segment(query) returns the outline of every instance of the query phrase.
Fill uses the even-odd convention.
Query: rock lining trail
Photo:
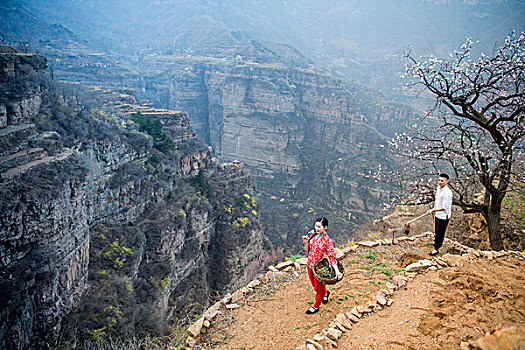
[[[451,266],[426,267],[420,272],[405,272],[405,266],[427,258],[431,243],[431,234],[422,234],[418,240],[400,242],[396,245],[362,246],[344,257],[345,277],[342,282],[329,287],[331,294],[329,303],[322,306],[319,312],[313,315],[307,315],[303,312],[310,307],[314,294],[304,267],[294,271],[292,265],[285,268],[292,270],[287,273],[274,273],[267,282],[253,288],[253,293],[237,295],[234,308],[218,310],[218,315],[198,337],[195,348],[220,350],[277,349],[318,349],[320,345],[327,349],[333,348],[330,343],[336,343],[339,349],[455,349],[484,335],[503,322],[525,323],[525,297],[523,291],[524,285],[521,279],[525,271],[525,261],[522,253],[502,255],[472,250],[464,256],[448,254]],[[386,292],[392,281],[407,279],[407,283],[398,288],[389,298],[391,306],[376,307],[374,312],[364,315],[341,334],[339,338],[332,341],[322,337],[330,327],[339,328],[335,321],[339,314],[349,314],[356,305],[362,308],[373,300],[376,306],[378,291]],[[460,253],[457,243],[447,240],[442,253]]]

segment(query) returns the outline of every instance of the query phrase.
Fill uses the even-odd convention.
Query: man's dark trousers
[[[434,249],[437,250],[441,247],[443,243],[446,230],[450,219],[442,220],[444,219],[435,218],[435,238]]]

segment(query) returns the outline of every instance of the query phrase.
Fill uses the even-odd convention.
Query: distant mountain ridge
[[[446,55],[460,44],[467,35],[481,42],[481,49],[487,51],[492,49],[495,39],[501,39],[512,29],[519,31],[524,30],[525,3],[519,0],[493,1],[437,1],[415,0],[400,1],[390,0],[384,1],[330,0],[321,2],[312,0],[291,1],[279,0],[167,1],[130,0],[126,1],[20,0],[16,2],[51,23],[57,23],[80,35],[90,46],[110,52],[132,54],[145,50],[200,55],[206,54],[219,55],[226,53],[231,58],[235,54],[229,49],[246,45],[233,33],[241,33],[268,46],[272,43],[291,45],[322,67],[333,69],[347,79],[371,82],[376,89],[387,90],[400,81],[395,77],[384,80],[385,73],[396,76],[400,66],[392,57],[403,53],[410,42],[422,54],[430,53],[440,56]],[[378,74],[383,74],[383,81],[379,81]]]
[[[52,24],[60,24],[79,34],[93,46],[106,45],[117,52],[129,48],[132,52],[149,46],[157,50],[175,49],[189,51],[212,48],[214,44],[230,45],[236,41],[231,32],[245,32],[256,40],[263,40],[290,45],[300,50],[317,61],[324,55],[342,57],[345,50],[349,58],[376,58],[396,53],[399,48],[404,49],[409,42],[423,50],[437,54],[446,54],[451,47],[445,48],[443,44],[462,41],[465,35],[476,35],[483,44],[490,48],[492,39],[504,35],[511,29],[519,30],[525,27],[521,20],[525,10],[525,4],[518,0],[496,1],[431,1],[419,0],[375,2],[371,0],[359,1],[330,0],[321,2],[312,0],[294,1],[275,0],[263,1],[252,0],[200,1],[151,1],[147,0],[113,1],[88,0],[84,1],[64,0],[9,0],[8,4],[21,6]],[[417,38],[423,39],[420,46]]]

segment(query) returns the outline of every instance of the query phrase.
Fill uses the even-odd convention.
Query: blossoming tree
[[[491,55],[480,54],[477,58],[470,57],[475,44],[468,38],[459,50],[455,50],[446,60],[433,57],[415,59],[411,50],[406,56],[408,60],[405,76],[412,80],[412,87],[421,86],[423,91],[435,101],[429,112],[408,128],[408,132],[395,138],[392,143],[393,147],[411,160],[411,170],[404,169],[405,175],[419,173],[420,180],[426,175],[434,175],[445,169],[453,175],[452,188],[455,194],[454,202],[462,207],[464,211],[481,213],[487,222],[491,247],[495,250],[504,249],[501,231],[501,216],[502,202],[507,192],[512,176],[519,176],[523,182],[523,168],[518,171],[524,160],[525,112],[525,75],[524,71],[525,57],[525,32],[518,35],[512,32],[501,47],[494,49]]]

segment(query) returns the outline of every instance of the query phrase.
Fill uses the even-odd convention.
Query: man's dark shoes
[[[328,303],[328,299],[330,294],[330,291],[327,290],[326,294],[323,299],[322,302],[324,304]]]
[[[434,249],[433,251],[428,254],[431,256],[437,256],[439,253],[439,251]]]
[[[313,314],[319,311],[319,308],[313,307],[313,306],[304,313],[309,314]]]

